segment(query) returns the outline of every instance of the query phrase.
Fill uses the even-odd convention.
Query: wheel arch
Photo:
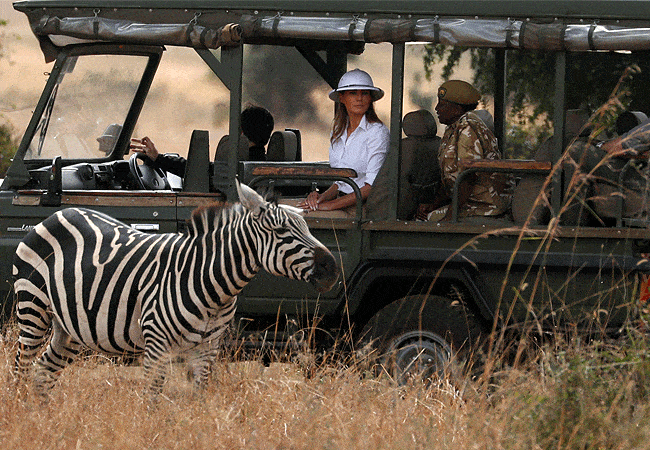
[[[438,275],[439,267],[417,263],[387,264],[380,261],[364,265],[350,280],[351,287],[341,305],[341,314],[345,312],[346,307],[352,322],[359,331],[380,310],[391,303],[405,297],[426,294],[445,297],[457,298],[465,303],[482,322],[491,323],[494,317],[494,311],[490,306],[491,302],[486,293],[478,289],[481,284],[480,274],[470,265],[456,264],[444,268]]]

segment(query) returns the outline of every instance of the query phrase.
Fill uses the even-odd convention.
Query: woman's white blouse
[[[384,161],[389,144],[389,129],[381,123],[369,123],[364,115],[359,125],[349,136],[347,130],[331,144],[329,152],[330,166],[334,168],[350,168],[356,170],[358,177],[353,179],[360,188],[367,184],[372,185]],[[336,183],[340,192],[347,194],[353,192],[352,186],[340,181]]]

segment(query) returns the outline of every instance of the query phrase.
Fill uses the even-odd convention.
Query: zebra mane
[[[222,201],[216,201],[202,206],[197,207],[192,213],[191,217],[188,221],[187,233],[192,236],[202,236],[221,227],[223,222],[235,215],[240,215],[244,212],[245,208],[241,203],[230,203]],[[264,200],[268,203],[299,215],[303,215],[303,209],[281,204],[278,204],[278,198],[277,194],[273,189],[269,189],[263,195]]]
[[[187,232],[191,235],[196,235],[200,236],[220,227],[224,217],[230,216],[230,214],[223,214],[227,211],[241,213],[243,206],[239,203],[233,204],[221,201],[216,201],[205,205],[197,207],[192,213],[191,217],[188,221],[188,225]]]

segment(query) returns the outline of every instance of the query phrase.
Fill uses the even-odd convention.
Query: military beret
[[[461,80],[450,80],[443,83],[438,90],[438,98],[451,102],[463,105],[470,105],[477,104],[481,97],[480,93],[470,84]]]

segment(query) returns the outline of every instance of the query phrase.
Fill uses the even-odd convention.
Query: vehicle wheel
[[[390,304],[378,312],[364,328],[364,340],[371,343],[377,354],[380,366],[392,376],[400,384],[406,384],[410,379],[454,378],[460,375],[465,367],[469,368],[479,344],[484,331],[470,310],[460,301],[438,296],[423,296],[406,297]]]
[[[153,166],[152,162],[149,158],[138,153],[134,153],[129,159],[129,169],[134,178],[139,189],[148,190],[154,190],[171,189],[164,171],[161,169]],[[142,160],[142,165],[137,161]]]

